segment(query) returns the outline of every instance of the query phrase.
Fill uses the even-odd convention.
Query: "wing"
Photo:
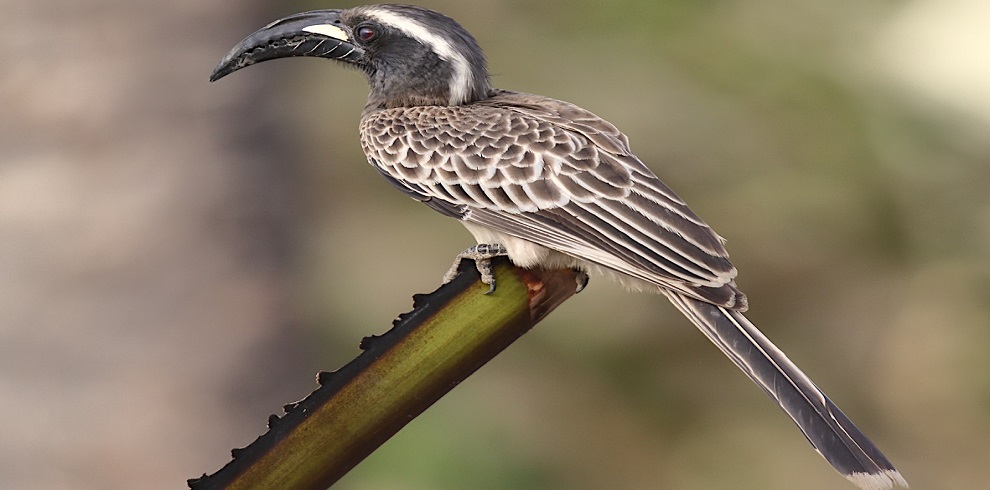
[[[458,107],[433,106],[389,109],[364,114],[361,126],[362,144],[370,162],[395,186],[438,211],[586,260],[644,281],[731,308],[745,309],[745,296],[734,286],[735,271],[719,237],[698,217],[631,152],[625,136],[610,123],[574,105],[543,97],[502,91],[486,101]]]

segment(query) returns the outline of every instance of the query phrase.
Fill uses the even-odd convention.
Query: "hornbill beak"
[[[341,10],[317,10],[293,15],[277,20],[248,36],[239,43],[224,57],[211,74],[210,80],[215,81],[231,73],[247,66],[272,59],[299,56],[311,56],[344,61],[360,64],[365,52],[354,44],[351,30],[340,19]]]

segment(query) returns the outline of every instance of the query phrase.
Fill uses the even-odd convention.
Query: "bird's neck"
[[[425,106],[453,106],[473,103],[490,97],[493,91],[486,73],[471,72],[466,76],[457,76],[448,65],[423,63],[418,65],[410,71],[404,64],[395,69],[391,66],[377,69],[366,73],[369,82],[370,92],[366,108],[376,108],[380,109],[400,107]]]

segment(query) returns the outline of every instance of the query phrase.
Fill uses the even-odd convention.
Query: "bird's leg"
[[[508,255],[508,251],[506,247],[498,243],[491,244],[479,244],[471,247],[457,255],[452,265],[443,278],[443,284],[446,284],[453,280],[457,274],[460,264],[463,259],[470,259],[474,261],[477,269],[481,276],[481,281],[485,284],[489,285],[489,291],[485,294],[490,294],[495,291],[495,279],[492,268],[491,261],[495,257]]]

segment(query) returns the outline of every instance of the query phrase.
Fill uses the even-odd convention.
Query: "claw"
[[[575,290],[575,294],[579,293],[585,289],[589,283],[590,279],[589,275],[583,270],[575,269],[577,285]]]
[[[489,290],[484,294],[492,294],[496,288],[494,275],[491,264],[491,260],[496,257],[503,256],[507,256],[508,252],[504,245],[497,244],[479,244],[471,247],[457,255],[452,265],[443,278],[443,284],[447,284],[456,277],[458,270],[463,259],[469,259],[473,260],[478,271],[481,276],[482,283],[489,285]]]

